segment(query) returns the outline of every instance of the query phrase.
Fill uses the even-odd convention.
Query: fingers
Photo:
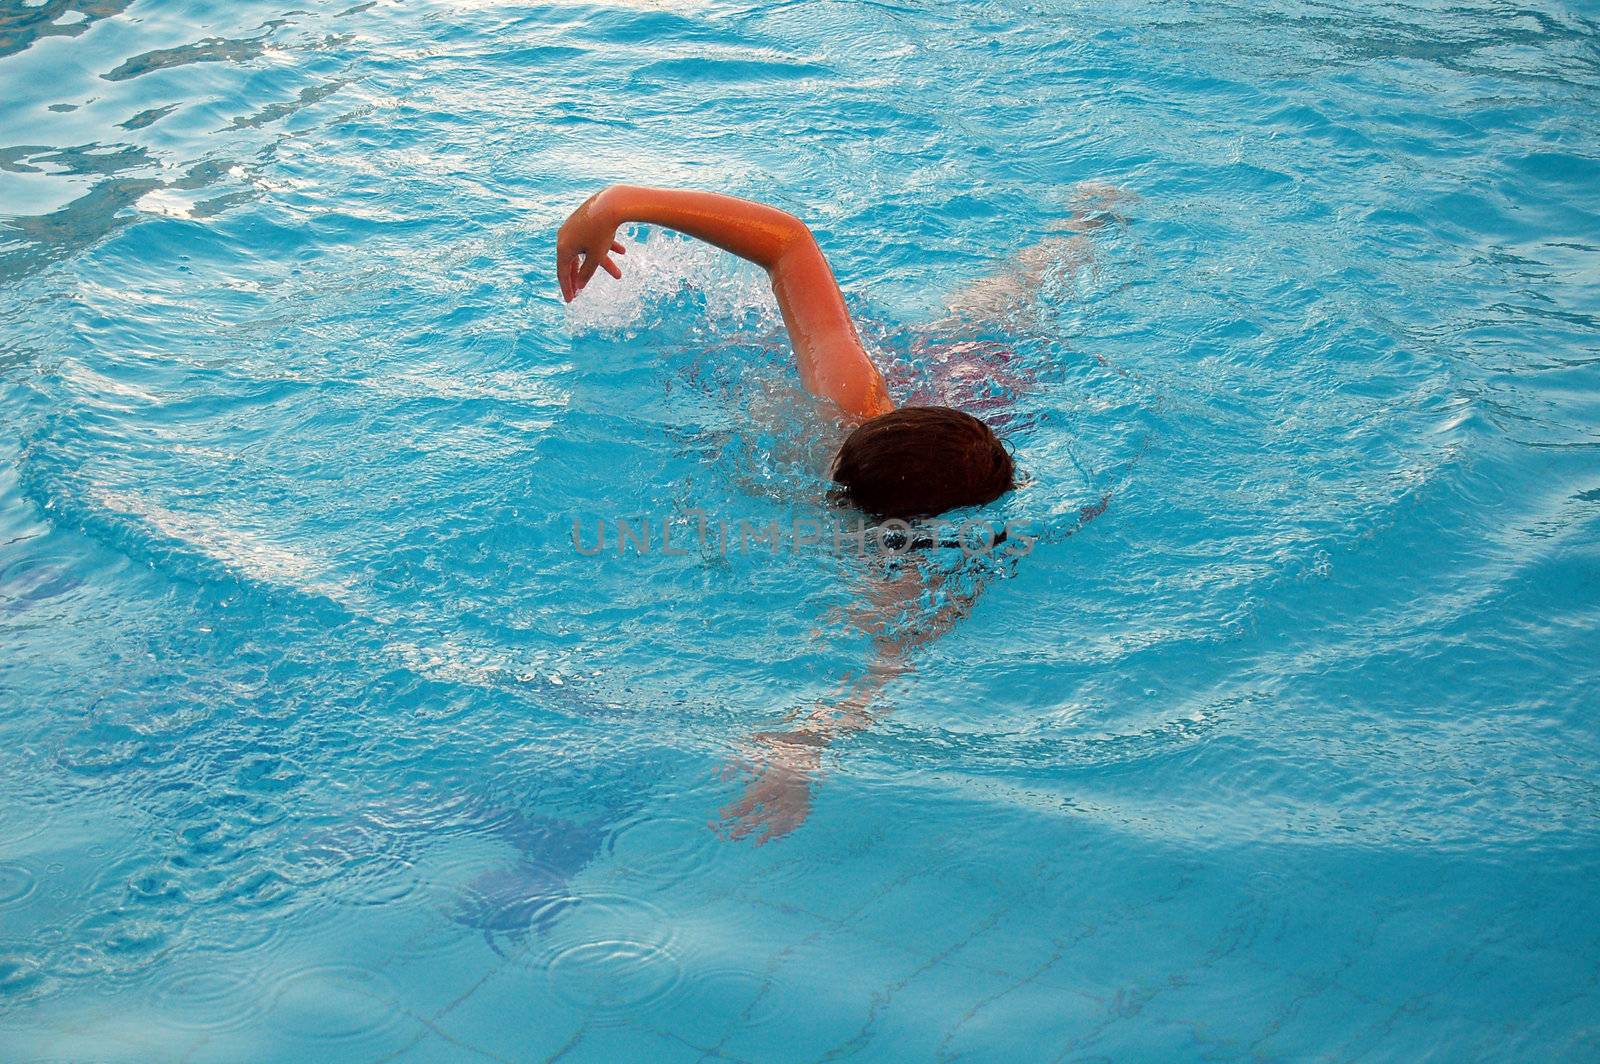
[[[577,274],[577,289],[580,293],[600,266],[600,257],[592,255],[585,255]]]
[[[626,254],[626,248],[618,241],[612,241],[608,253],[597,255],[579,251],[564,253],[559,256],[557,272],[563,300],[570,303],[583,290],[596,271],[602,268],[617,280],[622,278],[622,270],[610,256]]]
[[[756,840],[757,847],[768,842],[791,834],[805,819],[804,812],[788,809],[768,818],[765,829]]]
[[[585,254],[577,274],[576,291],[581,292],[599,268],[603,268],[615,278],[621,279],[622,274],[620,268],[610,257],[608,253],[600,254]]]
[[[564,302],[570,302],[576,296],[575,282],[576,276],[575,269],[577,264],[576,258],[563,255],[558,258],[557,276],[562,296]]]
[[[737,841],[749,835],[761,820],[755,814],[756,802],[748,799],[739,803],[725,807],[720,812],[723,826],[727,838]]]
[[[573,256],[561,273],[562,291],[564,300],[571,303],[584,289],[601,263],[592,256],[580,254]]]

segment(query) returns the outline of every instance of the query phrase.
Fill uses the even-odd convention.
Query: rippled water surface
[[[694,3],[0,0],[0,1058],[9,1061],[746,1060],[1568,1060],[1600,1058],[1600,704],[1600,22],[1584,3]],[[803,824],[764,845],[728,837],[752,737],[837,691],[873,651],[855,617],[883,574],[831,551],[580,554],[572,520],[829,518],[818,470],[835,431],[803,403],[762,277],[700,246],[633,230],[627,276],[562,307],[551,274],[555,227],[584,196],[612,180],[703,187],[771,200],[812,223],[900,400],[963,401],[1006,427],[1027,483],[987,515],[1036,532],[1034,552],[988,571],[975,607],[880,693],[875,725],[825,752]],[[1006,382],[964,381],[937,370],[948,351],[1005,352]]]

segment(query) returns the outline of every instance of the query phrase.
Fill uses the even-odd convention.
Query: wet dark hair
[[[832,476],[842,497],[877,518],[908,520],[934,516],[949,509],[989,503],[1014,487],[1014,467],[1011,455],[985,423],[959,410],[945,407],[904,407],[863,423],[846,438],[833,464]]]

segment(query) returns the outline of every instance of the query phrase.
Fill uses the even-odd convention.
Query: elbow
[[[784,236],[786,246],[799,242],[812,242],[812,235],[808,226],[796,216],[785,211],[776,210],[779,221],[779,226]]]
[[[792,262],[797,256],[820,255],[820,248],[808,226],[796,216],[774,208],[774,217],[772,223],[772,255],[767,267],[772,272],[787,260]]]

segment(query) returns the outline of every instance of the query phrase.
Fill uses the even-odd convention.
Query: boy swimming
[[[562,224],[557,241],[557,270],[563,298],[570,303],[600,268],[620,279],[618,227],[630,223],[650,223],[700,239],[765,268],[793,345],[802,384],[814,395],[831,402],[841,418],[854,425],[833,461],[831,475],[842,497],[879,520],[911,521],[958,508],[990,503],[1014,487],[1013,458],[987,424],[970,414],[941,405],[894,408],[882,375],[861,343],[831,269],[810,230],[796,217],[764,204],[708,192],[614,185],[590,197]]]
[[[766,268],[792,343],[802,383],[810,393],[824,400],[850,429],[829,471],[841,497],[879,520],[907,522],[992,502],[1016,486],[1012,456],[985,421],[947,405],[909,405],[896,410],[880,372],[862,345],[831,270],[810,230],[794,216],[767,205],[714,193],[615,185],[595,194],[570,215],[557,234],[557,270],[563,298],[570,303],[600,269],[620,279],[618,227],[631,223],[653,224],[695,237]],[[751,775],[742,795],[721,810],[730,837],[766,841],[790,833],[806,819],[823,749],[870,726],[882,712],[873,708],[888,685],[911,669],[910,654],[969,614],[982,591],[983,577],[954,581],[935,563],[921,561],[868,578],[853,624],[872,637],[873,656],[831,701],[791,713],[788,728],[750,735],[743,767]],[[1023,316],[1057,263],[1071,271],[1093,259],[1082,234],[1118,216],[1110,209],[1127,195],[1111,187],[1085,182],[1074,191],[1064,228],[1080,236],[1052,237],[1016,254],[1016,269],[980,280],[950,306],[954,320]],[[941,343],[924,354],[940,365],[946,384],[972,384],[975,378],[1021,383],[1009,351],[991,341],[968,339]],[[1073,532],[1103,512],[1110,495],[1081,510]],[[961,545],[907,536],[903,546],[940,548]],[[989,413],[993,397],[971,403]]]

